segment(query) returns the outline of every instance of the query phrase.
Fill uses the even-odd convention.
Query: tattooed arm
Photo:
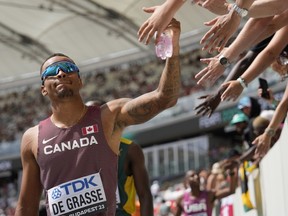
[[[173,44],[173,54],[171,58],[167,58],[164,69],[162,73],[158,87],[153,91],[142,95],[136,98],[131,100],[127,100],[121,109],[120,114],[118,118],[120,119],[128,125],[138,124],[143,123],[149,120],[164,110],[175,105],[179,96],[180,84],[180,75],[179,52],[180,23],[173,18],[171,22],[168,26],[167,29],[171,32]]]
[[[128,126],[143,123],[151,119],[164,110],[175,105],[178,99],[180,91],[180,74],[179,51],[180,23],[173,18],[167,29],[172,33],[173,53],[171,57],[166,59],[165,67],[161,75],[158,87],[153,91],[144,94],[134,99],[128,98],[122,98],[110,101],[101,107],[101,115],[105,136],[111,149],[117,153],[119,148],[119,141],[125,128]]]

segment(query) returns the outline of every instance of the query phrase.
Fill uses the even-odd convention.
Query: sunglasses
[[[65,73],[69,73],[78,72],[79,75],[79,68],[73,63],[69,61],[59,61],[47,67],[43,73],[42,72],[41,79],[43,84],[44,82],[44,80],[48,77],[52,76],[56,76],[59,72],[60,70],[64,72]]]

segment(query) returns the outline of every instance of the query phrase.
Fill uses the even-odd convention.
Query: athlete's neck
[[[53,113],[50,118],[53,124],[58,127],[61,128],[68,128],[73,126],[77,124],[84,116],[87,110],[87,107],[82,103],[80,106],[67,108],[61,107],[56,108],[58,109],[53,109]]]

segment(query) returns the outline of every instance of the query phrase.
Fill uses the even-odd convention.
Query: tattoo
[[[132,106],[128,107],[128,112],[130,116],[134,119],[136,125],[137,124],[138,124],[146,121],[156,115],[159,111],[159,106],[157,103],[153,102],[148,102],[150,103],[146,103],[136,104],[136,106]]]
[[[160,92],[161,97],[157,100],[150,100],[146,102],[139,102],[132,104],[128,108],[130,117],[134,119],[136,125],[137,124],[142,123],[152,118],[165,109],[169,107],[171,103],[178,99],[179,95],[180,83],[180,77],[179,56],[168,59],[161,77],[158,89],[161,93]]]
[[[170,95],[171,98],[179,98],[180,79],[179,79],[180,75],[179,58],[177,57],[178,58],[173,58],[168,61],[167,76],[169,77],[169,81],[171,82],[166,82],[167,84],[163,90],[165,94]],[[179,80],[179,81],[176,82],[176,80]],[[171,76],[172,78],[172,79],[170,78]]]
[[[126,122],[124,121],[119,121],[121,120],[117,121],[115,125],[114,126],[112,134],[113,133],[115,132],[113,131],[117,131],[119,129],[124,128],[128,126]]]

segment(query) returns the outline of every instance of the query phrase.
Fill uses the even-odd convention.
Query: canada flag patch
[[[85,127],[82,128],[82,135],[86,135],[96,133],[98,133],[98,126],[99,125],[96,124],[92,125]]]

